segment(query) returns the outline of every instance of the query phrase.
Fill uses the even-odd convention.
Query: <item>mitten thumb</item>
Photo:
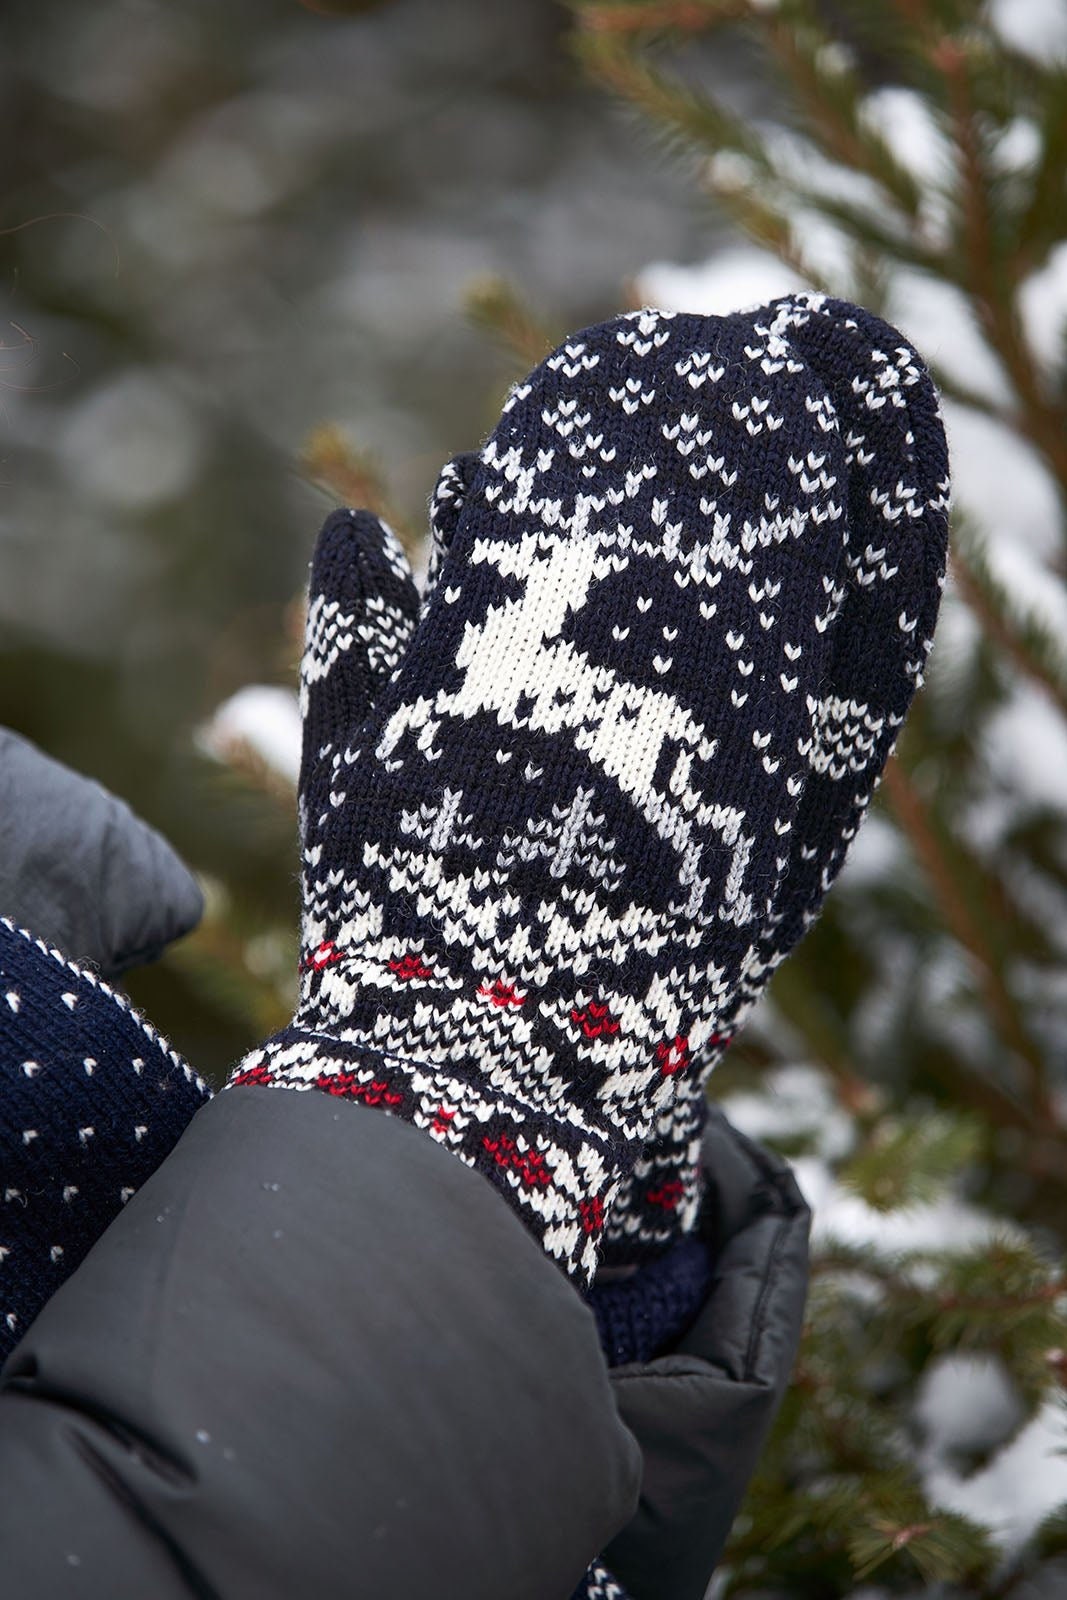
[[[300,792],[303,829],[318,819],[326,808],[336,758],[369,715],[381,687],[399,663],[414,630],[420,602],[408,561],[396,536],[386,523],[366,510],[340,510],[330,515],[320,533],[313,554],[300,688],[303,741]]]

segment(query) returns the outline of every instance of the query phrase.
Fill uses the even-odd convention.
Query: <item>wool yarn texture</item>
[[[303,677],[306,732],[301,788],[303,906],[301,996],[292,1024],[245,1059],[230,1083],[324,1090],[407,1118],[492,1182],[562,1269],[585,1283],[596,1272],[607,1220],[624,1185],[641,1222],[622,1237],[638,1251],[650,1194],[632,1189],[649,1141],[697,1108],[707,1074],[826,889],[904,712],[879,658],[865,671],[834,672],[850,607],[867,574],[890,584],[889,530],[898,522],[924,551],[924,588],[875,609],[906,643],[892,660],[912,691],[921,676],[942,572],[948,477],[935,395],[922,365],[897,334],[842,303],[801,295],[727,318],[636,312],[573,336],[515,389],[484,449],[447,467],[433,504],[435,583],[421,608],[396,539],[368,513],[340,513],[326,524],[315,556]],[[907,411],[892,464],[856,425],[899,403]],[[847,386],[806,348],[826,344],[853,366]],[[700,1194],[683,1183],[669,1231],[691,1222]],[[847,625],[862,643],[860,612]]]
[[[77,1266],[115,1215],[165,1158],[209,1093],[204,1083],[128,1001],[90,970],[68,960],[56,949],[0,917],[0,1360],[6,1357],[46,1301]]]
[[[855,838],[922,677],[932,643],[945,574],[950,471],[938,397],[921,360],[897,330],[860,308],[808,294],[789,302],[789,341],[828,388],[844,443],[847,477],[842,487],[851,527],[844,598],[832,624],[831,656],[817,704],[818,737],[791,832],[788,875],[779,919],[766,940],[768,958],[777,964],[811,926]],[[691,1076],[661,1118],[644,1154],[611,1208],[602,1256],[606,1262],[630,1262],[656,1254],[694,1224],[699,1209],[702,1171],[699,1155],[706,1114],[704,1082]],[[806,472],[823,471],[822,463],[808,459]]]

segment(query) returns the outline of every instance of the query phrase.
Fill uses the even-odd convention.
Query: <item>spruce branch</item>
[[[387,522],[396,532],[409,557],[414,557],[423,541],[396,508],[377,460],[370,452],[361,451],[352,446],[341,428],[334,424],[323,424],[313,430],[302,448],[299,463],[303,475],[341,504],[369,510]]]
[[[772,185],[765,180],[741,181],[738,173],[724,171],[719,163],[711,162],[704,169],[703,184],[735,224],[753,243],[774,253],[788,266],[797,272],[799,278],[822,292],[831,293],[832,288],[807,258],[798,243],[795,221],[787,204],[781,203]]]
[[[294,997],[286,983],[275,981],[272,976],[255,970],[249,958],[249,944],[254,935],[245,927],[242,912],[230,902],[213,906],[210,901],[207,913],[195,932],[168,949],[163,962],[181,973],[189,984],[215,1008],[248,1030],[250,1041],[268,1036],[282,1027],[291,1016]],[[295,970],[295,943],[290,939],[278,963],[279,971]]]
[[[511,283],[499,276],[487,276],[476,280],[468,288],[465,298],[465,308],[468,316],[475,325],[487,330],[510,357],[517,378],[521,378],[540,362],[558,342],[554,332],[539,321]]]
[[[923,237],[917,183],[862,117],[864,82],[833,50],[813,7],[758,8],[713,0],[611,4],[595,1],[577,6],[578,50],[593,75],[688,151],[704,155],[734,151],[751,163],[752,183],[720,185],[711,174],[710,187],[742,229],[810,277],[787,221],[797,201],[843,229],[857,244],[959,285],[972,298],[979,322],[1012,382],[1018,414],[1005,419],[1002,409],[967,394],[1037,443],[1067,499],[1067,408],[1046,391],[1024,338],[1014,298],[1023,269],[1032,269],[1037,259],[992,207],[999,183],[987,157],[982,119],[988,112],[974,91],[984,83],[986,99],[1003,99],[1006,91],[982,64],[999,59],[963,5],[931,6],[920,0],[892,0],[901,33],[894,50],[944,107],[957,156],[959,226],[955,246],[948,249]],[[884,212],[778,173],[764,139],[746,129],[715,100],[653,67],[643,50],[656,35],[677,39],[739,20],[745,22],[779,66],[824,154],[847,170],[866,175],[886,194],[888,205]],[[1029,231],[1044,217],[1050,230],[1046,251],[1062,229],[1055,200],[1063,192],[1062,163],[1055,152],[1067,149],[1067,114],[1053,84],[1046,91],[1053,108],[1044,120],[1046,151],[1034,183]],[[768,201],[769,190],[785,184],[781,200]]]
[[[782,1552],[790,1578],[795,1581],[803,1570],[805,1552],[816,1557],[815,1572],[825,1580],[827,1560],[833,1555],[845,1556],[850,1578],[863,1578],[892,1561],[905,1570],[915,1565],[925,1577],[956,1581],[991,1569],[993,1554],[987,1535],[979,1526],[929,1505],[911,1462],[903,1458],[902,1443],[875,1402],[841,1380],[841,1362],[848,1368],[852,1351],[839,1351],[834,1369],[821,1372],[802,1356],[793,1382],[801,1400],[805,1437],[821,1457],[821,1468],[811,1486],[757,1481],[756,1494],[774,1508],[774,1515],[732,1539],[726,1556],[730,1565],[775,1548]]]
[[[1020,622],[1013,615],[1013,605],[1003,589],[995,580],[980,544],[970,535],[965,546],[958,531],[952,555],[953,576],[960,594],[981,623],[984,632],[1023,675],[1039,685],[1049,696],[1059,711],[1067,718],[1067,664],[1047,627],[1032,615]]]
[[[993,1079],[957,1060],[948,1051],[938,1049],[930,1052],[923,1062],[925,1077],[940,1086],[941,1091],[949,1101],[979,1114],[995,1127],[1012,1129],[1029,1136],[1035,1133],[1033,1114],[1016,1097]]]
[[[957,40],[945,35],[937,46],[933,56],[943,75],[959,165],[961,225],[962,234],[955,276],[972,298],[979,323],[1013,384],[1027,432],[1047,459],[1063,499],[1067,500],[1067,410],[1046,394],[1024,336],[1016,304],[1019,258],[1004,249],[991,205],[994,183],[985,152],[979,110],[974,97],[968,50]]]
[[[810,1057],[826,1068],[840,1102],[849,1112],[862,1113],[871,1109],[872,1099],[870,1086],[859,1076],[849,1055],[846,1032],[839,1017],[828,1004],[824,996],[813,989],[801,970],[793,964],[785,961],[775,974],[770,992],[774,1001],[788,1021],[803,1037]]]
[[[847,169],[865,174],[881,186],[908,217],[915,219],[921,198],[916,180],[897,161],[885,141],[864,122],[862,111],[865,86],[852,66],[832,48],[833,40],[809,18],[801,24],[793,17],[772,10],[756,13],[770,51],[804,111],[811,131],[815,134],[825,153]]]
[[[762,6],[707,0],[589,0],[577,8],[582,54],[594,77],[659,128],[695,162],[699,180],[740,228],[811,280],[797,217],[806,212],[836,227],[849,254],[849,287],[817,284],[880,308],[891,268],[913,267],[961,293],[1003,373],[1005,400],[992,399],[941,372],[943,392],[999,422],[1038,449],[1067,502],[1067,359],[1052,376],[1026,341],[1018,290],[1061,240],[1067,157],[1067,73],[1013,53],[972,0],[785,0]],[[977,542],[966,538],[953,556],[957,590],[982,627],[984,644],[971,671],[929,716],[913,715],[909,744],[925,771],[922,785],[895,764],[882,792],[932,891],[920,901],[883,883],[871,899],[892,921],[883,951],[909,937],[939,946],[950,936],[965,955],[988,1029],[1014,1071],[993,1076],[967,1060],[965,1044],[903,1039],[895,1083],[931,1085],[950,1111],[921,1115],[891,1086],[878,1104],[859,1099],[856,1062],[870,1045],[864,1002],[876,991],[881,958],[864,952],[830,993],[820,980],[835,943],[814,941],[776,979],[776,1004],[814,1057],[825,1062],[861,1143],[836,1176],[884,1211],[931,1197],[962,1168],[976,1166],[989,1195],[1001,1193],[1009,1169],[1034,1181],[1019,1210],[1058,1228],[1057,1204],[1067,1179],[1067,1131],[1058,1118],[1044,1045],[1032,1032],[1025,976],[1057,959],[1042,899],[1027,903],[1027,882],[1004,875],[952,823],[954,804],[981,796],[977,730],[1012,681],[995,668],[1002,661],[1037,685],[1067,716],[1067,660],[1049,629],[1005,595]],[[727,1555],[726,1594],[787,1590],[810,1600],[838,1600],[853,1592],[857,1572],[875,1572],[889,1592],[912,1592],[916,1577],[984,1600],[1014,1592],[984,1532],[929,1505],[914,1470],[913,1389],[933,1350],[979,1349],[999,1358],[1034,1404],[1067,1373],[1067,1280],[1015,1234],[957,1259],[935,1252],[886,1261],[868,1247],[822,1254],[797,1383]],[[774,113],[783,130],[736,125],[713,90],[663,66],[659,50],[683,49],[723,24],[740,24],[785,81],[797,112]],[[866,108],[867,92],[886,85],[919,93],[954,156],[950,172],[928,178],[890,126],[882,138]],[[1054,822],[1016,827],[1011,846],[1034,874],[1057,870]],[[1016,137],[1033,120],[1041,138],[1033,153]],[[896,1032],[897,989],[878,1025]],[[925,768],[942,779],[942,793],[927,799]],[[849,920],[830,906],[825,921],[839,933]],[[905,1108],[885,1116],[889,1097]]]
[[[1046,1557],[1067,1555],[1067,1502],[1045,1518],[1041,1523],[1035,1533],[1035,1544],[1039,1554]]]
[[[944,1187],[975,1162],[984,1143],[983,1132],[976,1119],[928,1111],[918,1116],[883,1118],[874,1127],[864,1143],[839,1172],[839,1181],[878,1211],[886,1212],[932,1200]]]
[[[896,1259],[882,1257],[868,1247],[854,1247],[840,1241],[829,1242],[814,1256],[813,1271],[817,1276],[845,1274],[872,1278],[885,1293],[918,1308],[920,1314],[962,1316],[964,1342],[968,1339],[966,1316],[1020,1315],[1038,1311],[1043,1315],[1051,1308],[1055,1319],[1049,1330],[1053,1337],[1067,1328],[1055,1306],[1067,1296],[1067,1275],[1053,1274],[1031,1249],[1012,1240],[999,1240],[961,1254],[948,1254],[942,1251],[910,1251]],[[942,1287],[932,1288],[927,1271],[932,1267],[942,1275]],[[1059,1347],[1050,1342],[1046,1353]]]
[[[677,77],[653,67],[617,37],[579,30],[574,39],[574,48],[592,76],[621,99],[626,100],[645,115],[682,153],[702,155],[730,150],[745,157],[755,171],[769,179],[774,176],[763,141],[746,127],[742,120]]]
[[[751,13],[750,0],[633,0],[630,4],[613,0],[572,0],[579,25],[591,34],[606,34],[614,37],[655,35],[666,31],[688,35],[705,31],[729,20],[742,20]]]
[[[900,214],[888,206],[880,213],[869,207],[862,207],[841,197],[795,183],[792,187],[796,200],[814,210],[843,229],[845,233],[885,259],[897,261],[917,270],[939,277],[943,276],[943,259],[939,249],[923,241],[917,230],[906,225]]]
[[[1002,1038],[1025,1068],[1029,1093],[1028,1111],[1035,1127],[1054,1125],[1056,1120],[1043,1053],[1029,1031],[1020,1008],[989,943],[962,890],[931,815],[896,756],[886,766],[884,786],[892,811],[907,835],[928,878],[947,928],[970,956],[983,991],[989,1014]]]
[[[217,774],[220,787],[242,785],[265,797],[277,808],[288,823],[295,822],[297,811],[296,787],[290,778],[267,761],[250,740],[240,735],[223,736],[216,733],[212,740],[212,753],[222,765]]]
[[[1007,411],[997,400],[964,383],[941,365],[935,355],[929,361],[930,370],[938,389],[942,396],[979,413],[1002,425],[1023,439],[1027,438],[1020,415],[1015,411]]]
[[[1067,166],[1067,70],[1053,66],[1046,69],[1041,86],[1043,103],[1037,124],[1040,153],[1031,178],[1029,198],[1017,222],[1017,246],[1013,264],[1013,274],[1017,281],[1043,266],[1052,248],[1064,239],[1064,213]]]
[[[878,1367],[877,1354],[894,1361],[910,1349],[926,1361],[930,1352],[978,1352],[999,1360],[1026,1402],[1029,1415],[1062,1383],[1058,1363],[1067,1342],[1067,1279],[1022,1238],[1005,1235],[962,1251],[940,1248],[890,1254],[830,1240],[817,1251],[813,1265],[813,1300],[821,1315],[833,1306],[839,1323],[861,1316],[866,1348]]]
[[[976,1523],[958,1514],[939,1512],[900,1517],[875,1510],[848,1538],[848,1547],[857,1578],[866,1578],[895,1557],[903,1554],[911,1559],[925,1583],[957,1583],[969,1576],[988,1572],[994,1564],[995,1554],[990,1535]]]

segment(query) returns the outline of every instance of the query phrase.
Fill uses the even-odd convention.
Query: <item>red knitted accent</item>
[[[679,1180],[671,1180],[664,1183],[657,1189],[649,1189],[646,1193],[646,1199],[649,1204],[659,1207],[667,1211],[674,1211],[678,1206],[685,1192],[685,1185]]]
[[[340,962],[345,959],[344,953],[338,949],[332,941],[323,941],[304,963],[305,968],[320,970],[326,966]]]
[[[488,998],[495,1007],[521,1007],[526,999],[525,994],[520,995],[514,984],[506,983],[500,979],[496,979],[490,986],[486,980],[481,985],[478,991],[479,997]]]
[[[417,954],[408,953],[400,960],[391,960],[388,964],[391,971],[403,982],[415,979],[427,979],[433,975],[433,968],[425,964]]]
[[[686,1066],[689,1060],[688,1037],[676,1035],[672,1042],[661,1042],[656,1048],[656,1058],[660,1065],[661,1074],[665,1077],[672,1076]]]
[[[573,1009],[570,1014],[573,1022],[580,1026],[585,1036],[592,1039],[616,1034],[619,1030],[620,1023],[612,1017],[608,1005],[591,1002],[583,1010]]]
[[[274,1076],[266,1065],[260,1064],[236,1074],[232,1081],[233,1086],[258,1085],[270,1085],[274,1080]]]
[[[534,1151],[521,1152],[514,1140],[502,1134],[498,1139],[494,1140],[487,1136],[483,1140],[483,1146],[492,1156],[496,1164],[506,1170],[516,1171],[524,1188],[548,1188],[551,1184],[551,1174],[547,1167],[543,1156]]]
[[[332,1073],[328,1072],[321,1073],[316,1081],[316,1087],[331,1095],[359,1100],[369,1106],[383,1105],[394,1109],[403,1103],[403,1093],[389,1092],[388,1083],[384,1081],[360,1082],[357,1073],[341,1071]]]

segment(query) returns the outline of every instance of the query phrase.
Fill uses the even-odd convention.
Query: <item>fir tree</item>
[[[913,335],[932,360],[962,457],[978,418],[1006,473],[1026,465],[1015,519],[972,504],[957,514],[951,588],[929,682],[888,776],[856,872],[846,873],[816,929],[779,973],[768,1005],[726,1060],[712,1092],[799,1160],[821,1215],[808,1328],[794,1386],[714,1592],[733,1597],[931,1594],[1020,1600],[1067,1585],[1067,1508],[998,1525],[994,1485],[1031,1472],[1036,1505],[1048,1506],[1039,1454],[1025,1454],[1043,1427],[1064,1446],[1067,1184],[1062,977],[1067,946],[1067,659],[1054,625],[1064,595],[1067,483],[1067,69],[1063,55],[1021,35],[1019,11],[1039,21],[1041,8],[932,0],[582,0],[574,6],[576,46],[588,71],[689,158],[697,184],[752,241],[813,287],[862,302],[908,328],[920,304],[945,307],[944,326]],[[745,122],[705,84],[709,48],[752,50],[767,75],[769,119]],[[1014,577],[1028,543],[1024,490],[1039,480],[1056,524],[1022,594]],[[1059,781],[1035,796],[1011,767],[1021,740],[1030,763],[1060,760]],[[973,1414],[962,1446],[945,1419],[955,1387]],[[528,325],[509,305],[508,325]]]

